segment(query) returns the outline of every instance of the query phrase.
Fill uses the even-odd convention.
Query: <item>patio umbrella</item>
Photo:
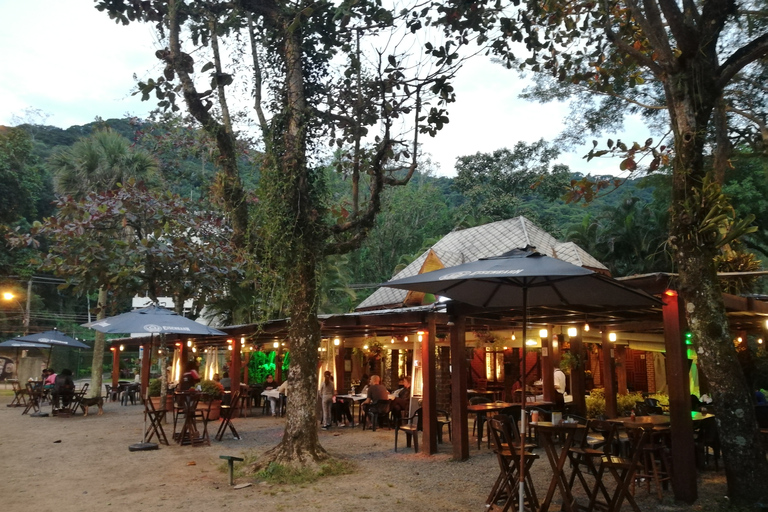
[[[483,308],[508,308],[521,310],[523,335],[521,376],[525,377],[525,341],[527,336],[528,307],[600,306],[621,307],[646,307],[662,304],[659,300],[641,291],[626,286],[612,279],[588,269],[538,253],[531,246],[523,249],[515,249],[502,255],[386,282],[383,286],[435,294]],[[524,463],[521,459],[519,493],[520,512],[524,509]],[[522,386],[521,431],[525,433],[525,382]]]
[[[43,348],[50,349],[51,347],[50,345],[39,343],[20,341],[15,339],[11,339],[0,343],[0,347],[7,348],[7,347],[20,348],[25,348],[23,349],[32,348]]]
[[[44,344],[48,346],[65,346],[73,348],[82,348],[89,349],[89,346],[55,329],[48,331],[14,338],[14,340],[19,341],[30,342]]]
[[[106,333],[138,333],[165,334],[169,333],[176,334],[201,335],[226,335],[226,333],[182,316],[168,309],[153,304],[147,307],[88,323],[82,325]]]
[[[226,333],[184,317],[168,309],[152,304],[150,306],[93,322],[87,323],[82,325],[106,333],[140,333],[161,334],[163,340],[166,333],[193,335],[226,335]],[[134,444],[128,448],[132,451],[140,451],[157,449],[157,444],[146,442],[147,429],[145,413],[144,430],[144,437],[141,443]],[[162,389],[164,393],[166,387],[165,371],[161,371]]]

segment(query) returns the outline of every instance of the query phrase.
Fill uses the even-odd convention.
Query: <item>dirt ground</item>
[[[224,463],[218,456],[263,452],[280,442],[285,420],[255,413],[251,417],[234,420],[242,438],[236,441],[228,433],[222,442],[212,441],[211,447],[170,446],[147,452],[129,452],[128,446],[142,440],[143,418],[141,406],[107,402],[103,416],[96,416],[94,407],[88,418],[81,415],[68,418],[22,416],[22,409],[6,407],[11,397],[0,396],[0,495],[3,512],[77,512],[95,510],[129,510],[133,512],[156,510],[310,510],[339,511],[385,509],[417,511],[482,511],[491,486],[499,471],[496,458],[485,445],[478,451],[473,443],[468,461],[452,462],[450,444],[439,445],[439,454],[428,457],[403,447],[394,453],[394,430],[379,429],[375,432],[358,428],[335,428],[320,432],[321,443],[333,456],[350,461],[355,469],[353,474],[322,478],[314,483],[298,486],[272,485],[247,477],[237,477],[236,484],[253,483],[239,490],[229,486]],[[674,503],[671,491],[666,491],[662,503],[639,486],[635,495],[642,511],[705,511],[724,510],[725,480],[722,467],[719,472],[709,471],[699,474],[699,500],[692,506]],[[538,494],[543,497],[551,475],[544,453],[532,468]],[[173,425],[165,425],[170,434]],[[623,510],[632,510],[626,503]]]

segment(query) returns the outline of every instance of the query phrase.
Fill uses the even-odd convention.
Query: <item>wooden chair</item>
[[[598,472],[597,467],[603,455],[610,455],[610,439],[607,444],[604,436],[605,430],[595,429],[597,420],[586,421],[586,430],[576,432],[573,444],[569,450],[568,456],[571,468],[568,485],[571,489],[577,477],[587,495],[591,501],[593,489],[602,491],[606,504],[609,499],[604,486],[589,485],[581,468],[586,468],[586,474],[595,479]],[[608,427],[608,435],[612,435],[613,429]]]
[[[651,483],[655,483],[658,498],[660,503],[663,499],[662,488],[666,489],[671,481],[671,458],[668,452],[667,443],[671,432],[669,427],[661,428],[655,427],[651,424],[637,423],[627,431],[630,437],[638,435],[641,429],[645,431],[646,441],[641,447],[642,453],[641,457],[642,471],[636,472],[636,478],[645,480],[648,492],[650,493]]]
[[[169,443],[163,428],[162,423],[165,417],[166,411],[163,409],[156,410],[151,400],[148,399],[144,401],[145,413],[146,418],[149,419],[150,424],[149,429],[145,433],[144,443],[150,443],[153,437],[157,435],[158,442],[169,446]]]
[[[14,394],[14,397],[11,403],[7,404],[7,407],[27,407],[27,402],[28,390],[24,387],[21,386],[18,380],[10,380]]]
[[[239,400],[239,393],[235,391],[232,395],[228,405],[222,404],[220,414],[220,423],[215,438],[217,441],[221,441],[228,427],[233,435],[234,439],[241,439],[236,429],[232,423],[232,419]]]
[[[26,394],[27,398],[27,402],[24,410],[21,415],[27,414],[31,410],[36,413],[40,411],[40,405],[42,401],[42,397],[44,392],[42,386],[37,386],[32,383],[27,383],[26,386],[27,393]]]
[[[406,434],[406,441],[407,447],[411,447],[411,440],[413,438],[414,450],[417,454],[418,450],[418,431],[423,431],[422,408],[418,408],[410,418],[398,420],[395,424],[395,441],[394,448],[397,453],[398,435],[401,430]],[[406,422],[403,424],[400,422]]]
[[[524,504],[528,510],[539,510],[539,504],[530,471],[533,464],[540,456],[526,450],[521,455],[520,438],[516,442],[512,433],[508,428],[509,424],[496,418],[490,418],[488,422],[489,435],[493,442],[493,449],[499,465],[499,474],[486,501],[486,507],[495,508],[499,503],[504,502],[500,511],[505,512],[513,506],[517,507],[519,503],[518,488],[520,465],[522,455],[525,470],[524,485]]]
[[[590,503],[588,509],[593,511],[596,504],[605,506],[612,511],[619,511],[625,498],[635,512],[641,512],[632,494],[632,489],[636,472],[644,470],[641,461],[643,451],[642,447],[647,442],[648,432],[642,428],[628,427],[629,452],[631,456],[627,457],[606,454],[601,457],[599,469],[596,476],[596,483],[591,495]],[[611,441],[617,437],[617,426],[609,422],[595,421],[594,428],[603,434],[606,441],[606,445],[611,446]],[[607,503],[597,503],[598,490],[602,491],[604,496],[608,496],[603,483],[603,479],[606,474],[611,474],[616,484],[614,492]]]
[[[704,468],[709,465],[709,451],[712,450],[715,470],[719,470],[719,460],[721,448],[715,417],[714,416],[699,421],[694,433],[695,435],[695,444],[697,451],[697,458],[700,458],[700,467]]]

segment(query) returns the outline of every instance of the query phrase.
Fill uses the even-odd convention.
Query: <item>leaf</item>
[[[631,158],[627,158],[621,162],[620,167],[621,170],[624,171],[626,170],[633,171],[636,169],[637,165],[635,161]]]

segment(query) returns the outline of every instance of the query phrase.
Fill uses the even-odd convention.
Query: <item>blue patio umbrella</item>
[[[179,315],[171,310],[154,304],[147,307],[88,323],[82,325],[104,333],[139,333],[162,334],[202,335],[218,335],[227,336],[224,332]]]
[[[29,342],[43,344],[49,347],[54,346],[64,346],[74,348],[80,348],[89,349],[89,346],[55,329],[43,332],[14,338],[13,340],[18,341]]]

